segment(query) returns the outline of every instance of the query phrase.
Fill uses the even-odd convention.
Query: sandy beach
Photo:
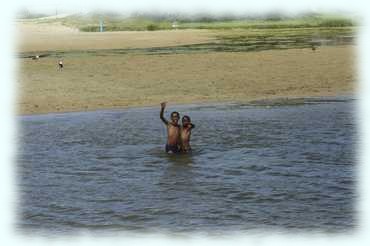
[[[37,114],[55,112],[63,112],[159,105],[162,100],[174,104],[181,104],[211,102],[245,102],[258,99],[289,98],[320,96],[331,96],[354,93],[356,76],[355,66],[355,45],[324,46],[314,51],[307,49],[270,50],[254,52],[220,52],[165,54],[101,54],[97,55],[78,53],[71,53],[62,57],[66,68],[58,72],[57,65],[58,58],[52,56],[34,60],[27,58],[18,58],[19,66],[17,85],[18,97],[18,114]],[[208,42],[214,38],[209,30],[185,30],[146,32],[82,33],[62,26],[57,35],[46,26],[29,24],[18,27],[22,32],[18,52],[55,51],[66,51],[86,49],[109,49],[154,47]]]

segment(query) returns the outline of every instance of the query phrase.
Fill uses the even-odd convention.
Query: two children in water
[[[182,125],[179,125],[178,123],[180,116],[178,112],[172,112],[170,117],[172,118],[168,122],[164,117],[164,112],[166,105],[164,101],[161,105],[160,118],[167,127],[167,133],[168,135],[166,147],[166,153],[187,153],[191,151],[190,142],[191,131],[195,126],[191,122],[190,116],[184,115],[182,118]]]

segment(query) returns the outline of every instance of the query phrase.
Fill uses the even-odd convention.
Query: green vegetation
[[[282,28],[262,29],[230,30],[223,32],[216,32],[216,37],[224,42],[231,43],[262,43],[277,42],[289,44],[289,43],[318,42],[330,41],[335,42],[340,42],[345,43],[352,40],[356,29],[355,27],[310,27],[308,28]]]
[[[100,28],[99,23],[102,18],[104,22],[104,31],[149,31],[179,29],[207,29],[214,38],[207,43],[171,46],[172,47],[158,47],[134,49],[120,49],[104,51],[113,54],[133,53],[156,54],[170,54],[177,53],[221,51],[236,52],[257,51],[275,49],[304,48],[312,48],[314,51],[318,46],[325,45],[338,45],[353,44],[355,35],[357,30],[356,22],[351,18],[335,15],[311,14],[298,17],[287,17],[276,15],[271,15],[263,17],[245,18],[197,16],[196,18],[173,16],[152,16],[138,15],[125,18],[119,15],[113,15],[91,14],[89,15],[75,15],[57,19],[34,19],[33,21],[40,23],[44,23],[57,22],[70,27],[77,28],[81,31],[88,32],[99,32]],[[92,50],[87,53],[94,55],[103,55],[98,51]]]
[[[185,29],[191,28],[198,29],[236,29],[234,28],[243,29],[269,29],[292,28],[297,28],[320,27],[343,27],[354,26],[354,24],[351,20],[342,18],[323,18],[307,18],[297,19],[275,20],[241,20],[218,22],[200,22],[180,23],[178,28]]]
[[[130,19],[118,20],[103,18],[104,22],[104,31],[144,31],[149,30],[147,31],[163,30],[170,29],[172,25],[168,22],[159,22],[151,20],[143,19]],[[67,18],[62,20],[62,24],[73,27],[77,27],[80,31],[91,32],[98,32],[100,27],[99,24],[99,18],[95,21],[76,21],[72,22]],[[90,23],[95,22],[94,25]]]
[[[204,15],[189,17],[191,16],[161,15],[150,15],[140,14],[129,17],[125,17],[118,14],[99,14],[96,13],[87,15],[74,15],[63,18],[55,19],[39,20],[39,22],[60,22],[64,25],[71,27],[77,28],[81,31],[90,32],[99,32],[99,27],[100,19],[104,20],[104,31],[143,31],[147,30],[152,31],[158,30],[179,29],[206,29],[219,30],[242,29],[270,29],[293,28],[311,28],[334,27],[352,27],[357,25],[356,21],[348,17],[339,15],[319,14],[308,14],[295,17],[289,17],[278,15],[270,15],[255,17],[238,17],[226,16],[215,17]],[[177,24],[174,26],[174,21]]]

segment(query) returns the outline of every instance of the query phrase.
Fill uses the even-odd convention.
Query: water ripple
[[[22,127],[18,157],[18,185],[21,199],[19,205],[20,217],[19,226],[25,230],[72,233],[79,229],[96,231],[161,230],[179,232],[196,231],[227,231],[271,228],[292,230],[296,229],[340,232],[354,228],[356,224],[353,204],[356,197],[354,168],[355,160],[354,156],[355,136],[352,101],[339,99],[317,100],[303,100],[288,104],[264,102],[269,108],[257,103],[246,105],[229,104],[214,106],[171,106],[171,110],[190,115],[196,126],[192,134],[193,153],[186,155],[168,155],[163,151],[167,131],[158,118],[158,108],[152,108],[65,114],[41,116],[28,116],[20,119]]]

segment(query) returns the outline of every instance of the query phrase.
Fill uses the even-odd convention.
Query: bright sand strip
[[[101,56],[85,55],[72,55],[64,57],[64,71],[57,71],[57,58],[46,57],[39,60],[19,59],[20,67],[18,75],[18,114],[33,114],[55,112],[80,111],[141,106],[155,106],[164,100],[172,104],[179,104],[209,102],[243,102],[259,99],[267,99],[284,97],[291,98],[317,96],[330,96],[353,93],[355,88],[356,75],[355,66],[355,46],[337,46],[335,47],[321,47],[315,51],[308,49],[271,50],[267,51],[234,53],[230,52],[212,52],[208,53],[159,55],[129,54]],[[154,40],[142,42],[150,48],[161,42],[161,35],[165,44],[182,41],[169,36],[183,31],[163,31],[155,32],[131,33],[132,37],[136,35],[148,35]],[[42,40],[50,40],[44,44],[45,49],[56,50],[59,43],[44,35]],[[201,38],[195,32],[187,31],[186,39],[196,44]],[[41,43],[40,39],[34,48],[23,48],[30,44],[25,41],[22,50],[37,50]],[[116,41],[112,41],[113,47],[109,44],[104,48],[115,48]],[[92,45],[94,39],[88,39],[87,44]],[[75,46],[80,49],[78,41]],[[108,33],[107,35],[120,35]]]
[[[94,49],[117,49],[138,48],[159,47],[183,45],[198,43],[204,43],[209,42],[215,39],[213,32],[205,30],[175,30],[153,31],[136,31],[106,32],[102,33],[96,32],[80,32],[77,30],[53,23],[51,24],[17,23],[17,27],[20,43],[18,48],[19,52],[45,51],[64,51]]]

